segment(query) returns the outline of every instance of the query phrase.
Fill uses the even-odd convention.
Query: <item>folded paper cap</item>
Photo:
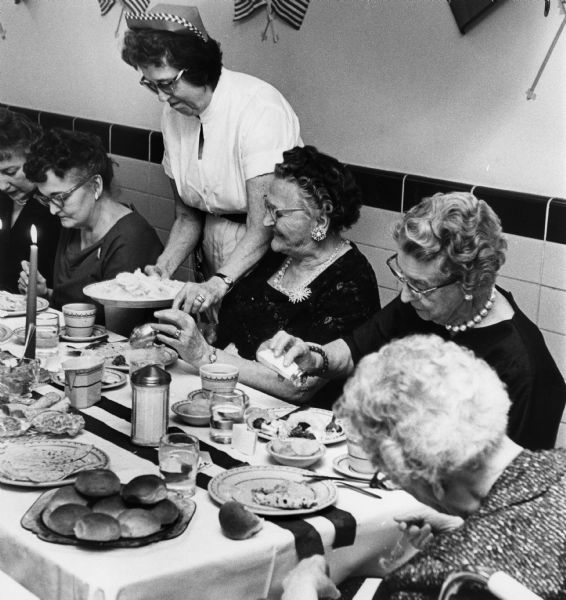
[[[125,18],[127,25],[130,29],[149,29],[165,31],[169,31],[177,34],[186,35],[195,34],[204,41],[208,41],[208,35],[202,21],[197,7],[171,4],[158,4],[145,13],[135,12],[125,12]]]

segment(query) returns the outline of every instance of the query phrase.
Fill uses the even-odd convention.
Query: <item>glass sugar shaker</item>
[[[131,438],[133,443],[142,446],[159,446],[160,439],[166,432],[169,413],[169,396],[171,377],[163,368],[153,364],[145,366],[134,372],[131,377],[132,391],[132,429]]]

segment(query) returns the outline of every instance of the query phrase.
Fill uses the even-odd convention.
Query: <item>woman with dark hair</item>
[[[303,371],[333,378],[345,378],[353,372],[355,364],[365,355],[377,350],[392,340],[414,334],[435,334],[469,348],[491,365],[507,386],[512,403],[509,414],[508,435],[517,443],[529,449],[553,448],[566,401],[566,384],[546,345],[540,330],[520,309],[511,294],[496,285],[498,271],[504,263],[507,246],[499,218],[487,203],[470,193],[454,192],[425,198],[403,216],[393,232],[398,251],[387,260],[387,265],[401,286],[399,296],[369,320],[351,333],[326,345],[321,351],[313,352],[305,342],[292,333],[281,331],[268,344],[277,356],[284,354],[286,364],[296,361]]]
[[[18,294],[18,280],[21,269],[21,261],[29,259],[30,234],[31,224],[35,225],[38,233],[39,255],[39,268],[51,287],[53,279],[53,265],[60,229],[59,219],[49,213],[49,210],[33,199],[34,183],[28,180],[23,170],[27,152],[33,141],[37,139],[41,132],[40,127],[24,115],[5,108],[0,108],[0,257],[0,290]]]
[[[273,180],[265,197],[264,225],[273,232],[271,247],[277,254],[267,254],[249,275],[241,279],[222,303],[219,320],[217,350],[209,346],[200,334],[192,317],[178,310],[169,310],[156,313],[162,323],[153,325],[160,332],[159,339],[175,348],[185,360],[196,366],[209,362],[212,354],[219,362],[233,364],[239,367],[241,382],[266,392],[294,401],[329,407],[340,391],[340,386],[322,386],[327,382],[320,379],[307,388],[300,388],[277,376],[275,372],[254,361],[258,346],[281,328],[321,345],[350,331],[379,309],[379,295],[374,273],[366,258],[352,243],[342,237],[342,232],[352,226],[360,217],[361,193],[348,169],[335,159],[319,152],[311,145],[284,152],[282,163],[276,165]]]
[[[182,262],[195,250],[200,264],[194,280],[205,279],[202,283],[189,282],[177,296],[174,306],[192,313],[200,313],[211,308],[216,312],[218,304],[232,287],[265,253],[269,244],[269,229],[263,225],[263,197],[269,187],[275,164],[281,160],[283,152],[301,143],[299,122],[290,105],[276,89],[260,79],[223,68],[219,44],[207,34],[197,8],[169,4],[155,6],[145,14],[125,13],[129,30],[125,34],[122,58],[144,75],[139,82],[155,94],[164,105],[161,123],[165,148],[163,166],[171,182],[176,205],[176,217],[165,249],[155,263],[147,266],[146,271],[170,278]]]
[[[52,128],[31,146],[24,168],[27,178],[37,185],[36,199],[50,209],[52,214],[58,217],[63,227],[55,259],[55,270],[53,288],[49,288],[44,277],[38,272],[38,294],[49,298],[52,306],[59,309],[66,303],[93,301],[83,294],[83,288],[88,284],[114,278],[118,273],[140,268],[157,257],[162,250],[162,246],[153,228],[132,208],[118,202],[112,194],[113,165],[99,138],[90,134]],[[29,266],[27,261],[20,276],[20,290],[26,292]],[[120,323],[117,311],[108,326],[124,331],[124,323]],[[104,310],[98,305],[97,322],[104,323]]]

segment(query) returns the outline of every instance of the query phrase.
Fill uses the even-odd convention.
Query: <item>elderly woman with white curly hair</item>
[[[278,332],[268,343],[276,355],[284,354],[286,365],[295,360],[304,373],[330,378],[345,378],[353,372],[356,363],[364,356],[377,350],[392,340],[413,334],[435,334],[470,349],[492,366],[507,387],[512,404],[509,412],[508,435],[519,444],[530,449],[553,448],[566,398],[566,386],[538,328],[521,310],[510,293],[496,285],[497,274],[504,263],[507,245],[498,216],[487,204],[470,193],[454,192],[425,198],[405,214],[393,230],[398,251],[387,260],[388,267],[401,285],[400,295],[352,333],[312,351],[312,345],[284,331]]]
[[[564,598],[566,583],[563,573],[566,541],[566,448],[537,452],[522,449],[505,435],[510,402],[505,387],[488,364],[454,342],[446,342],[437,336],[409,336],[393,342],[361,360],[354,375],[346,384],[343,397],[335,404],[335,411],[359,437],[374,465],[422,502],[439,511],[464,518],[459,521],[431,510],[399,517],[402,529],[412,528],[414,537],[419,539],[419,530],[436,533],[424,550],[384,579],[375,599],[413,600],[436,599],[446,575],[471,565],[487,572],[502,570],[544,598]],[[306,570],[304,566],[287,577],[286,589],[303,590],[303,599],[318,586],[327,593],[330,583],[318,569]]]

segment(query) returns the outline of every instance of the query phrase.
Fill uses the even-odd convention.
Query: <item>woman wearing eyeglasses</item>
[[[319,152],[311,146],[293,148],[283,153],[283,162],[276,165],[273,179],[265,197],[264,226],[272,231],[271,249],[276,252],[266,255],[252,272],[240,280],[222,303],[219,318],[217,349],[210,346],[200,334],[191,316],[178,310],[169,310],[156,313],[161,322],[153,326],[160,332],[159,339],[175,348],[186,361],[196,366],[209,362],[212,355],[219,362],[238,365],[241,382],[266,392],[297,402],[329,408],[341,389],[338,383],[321,380],[317,384],[302,390],[254,360],[259,346],[282,328],[322,345],[348,332],[364,321],[379,308],[379,296],[374,271],[365,256],[341,234],[356,222],[360,216],[361,193],[348,169],[333,158]]]
[[[0,290],[18,294],[18,280],[21,269],[21,261],[29,259],[30,234],[31,224],[35,225],[38,233],[39,253],[39,267],[51,287],[52,285],[54,257],[59,235],[60,227],[59,220],[33,198],[34,184],[28,180],[23,171],[26,155],[32,142],[39,137],[41,131],[39,126],[24,115],[4,108],[0,108],[0,280]]]
[[[353,372],[355,364],[365,355],[377,350],[391,340],[413,334],[435,334],[469,348],[491,365],[507,386],[512,403],[509,418],[508,434],[516,443],[531,449],[550,448],[554,446],[566,398],[566,384],[546,346],[542,334],[520,309],[510,293],[495,285],[498,272],[505,260],[506,244],[498,217],[489,206],[469,193],[448,193],[426,198],[406,213],[393,232],[398,250],[387,262],[392,273],[402,285],[399,296],[351,334],[325,345],[318,353],[309,350],[308,343],[282,330],[268,343],[277,355],[285,355],[286,364],[296,361],[304,373],[331,378],[346,378]]]
[[[193,251],[198,250],[202,283],[189,282],[175,299],[174,306],[191,313],[200,313],[218,305],[232,287],[265,253],[269,245],[269,229],[263,225],[263,197],[269,186],[275,164],[281,160],[282,152],[301,143],[299,122],[291,106],[275,88],[260,79],[224,68],[219,44],[207,35],[197,8],[169,4],[155,6],[145,14],[125,13],[129,30],[125,34],[122,58],[143,75],[140,83],[154,93],[163,104],[162,127],[165,150],[163,161],[164,169],[171,181],[176,204],[176,217],[164,253],[145,270],[169,277]]]
[[[90,134],[52,128],[31,146],[24,168],[27,178],[37,185],[36,199],[48,207],[52,214],[58,217],[63,228],[56,252],[53,289],[49,289],[43,274],[38,274],[38,294],[49,298],[52,306],[59,309],[68,302],[92,302],[82,291],[87,284],[114,278],[118,273],[141,268],[160,254],[162,246],[156,233],[146,220],[131,208],[117,201],[112,194],[113,165],[99,138]],[[25,263],[19,282],[21,292],[27,291],[29,265]],[[106,325],[124,332],[124,324],[119,322],[119,313],[115,311],[111,322]],[[105,323],[103,307],[98,305],[97,323]]]

